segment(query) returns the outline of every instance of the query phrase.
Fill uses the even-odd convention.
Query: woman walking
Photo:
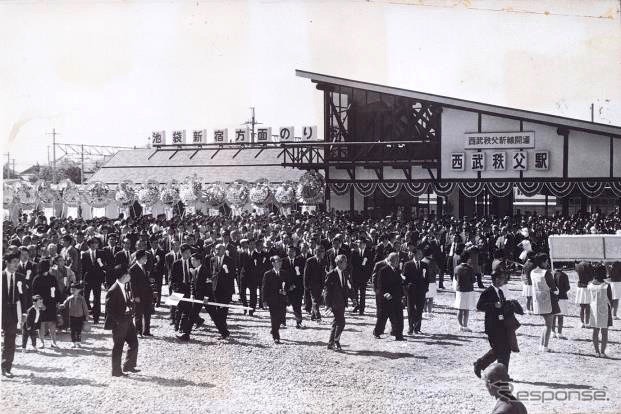
[[[455,269],[455,283],[456,289],[454,306],[458,311],[457,317],[461,332],[472,332],[468,325],[469,312],[476,306],[476,299],[473,286],[476,280],[475,274],[471,264],[471,257],[469,252],[466,251],[461,254],[461,263]]]
[[[533,260],[535,267],[530,273],[532,282],[533,294],[533,314],[542,316],[545,323],[545,327],[542,333],[539,350],[542,352],[550,352],[548,345],[553,326],[554,315],[559,313],[560,309],[558,303],[558,290],[553,276],[548,268],[549,264],[548,255],[541,253],[535,256]]]
[[[41,325],[40,330],[41,348],[44,348],[44,339],[46,331],[49,330],[50,335],[52,342],[51,348],[58,348],[56,341],[57,304],[59,301],[59,288],[55,277],[49,273],[50,267],[50,261],[44,260],[39,263],[39,273],[33,281],[33,293],[40,295],[43,300],[43,304],[44,308],[41,313]]]
[[[559,290],[558,297],[558,301],[560,312],[554,316],[553,333],[554,338],[567,339],[562,333],[563,329],[564,317],[568,311],[568,294],[570,287],[569,279],[567,274],[559,269],[554,273],[554,280]]]

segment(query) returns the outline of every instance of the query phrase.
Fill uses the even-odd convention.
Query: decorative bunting
[[[433,190],[437,195],[444,196],[448,196],[453,190],[455,186],[455,182],[441,182],[437,181],[433,183]]]
[[[575,183],[571,182],[548,182],[546,185],[551,194],[557,197],[565,197],[571,194],[575,187]]]
[[[518,188],[525,196],[530,197],[537,195],[535,194],[540,194],[543,188],[544,182],[518,182],[517,185]]]
[[[621,197],[621,181],[612,181],[608,184],[610,184],[610,188],[612,193],[617,197]]]
[[[419,197],[427,193],[429,188],[429,184],[425,182],[408,182],[403,185],[405,190],[410,196],[415,197]]]
[[[354,187],[359,194],[365,197],[367,197],[371,195],[376,191],[377,187],[377,183],[367,182],[359,182],[361,183],[356,183],[355,182]]]
[[[469,198],[473,198],[478,196],[484,189],[484,182],[468,182],[464,181],[459,183],[460,189],[465,196]]]
[[[344,195],[348,193],[351,187],[351,183],[330,183],[330,190],[335,194],[341,196],[339,195]]]
[[[395,197],[401,192],[402,188],[402,183],[386,182],[378,184],[381,191],[386,197],[393,198]]]
[[[585,182],[579,182],[578,187],[583,194],[590,198],[596,198],[600,196],[604,192],[605,188],[605,183],[601,182],[592,182],[589,181]]]
[[[507,196],[513,192],[513,182],[487,182],[486,186],[490,194],[497,197],[503,197]]]

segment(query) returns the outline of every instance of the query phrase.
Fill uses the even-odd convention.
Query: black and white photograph
[[[621,0],[0,0],[0,121],[3,175],[0,404],[4,413],[232,413],[621,414]]]

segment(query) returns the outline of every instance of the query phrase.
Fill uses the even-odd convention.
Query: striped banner
[[[437,195],[444,196],[448,196],[453,190],[455,186],[455,182],[441,182],[437,181],[433,183],[433,190]]]
[[[355,182],[354,187],[359,194],[365,197],[367,197],[371,195],[376,191],[377,187],[377,183],[372,183],[368,182],[370,183],[356,183]]]
[[[403,185],[403,187],[408,194],[413,197],[420,197],[428,192],[429,184],[425,182],[408,182]]]
[[[544,186],[544,182],[518,182],[517,185],[518,189],[527,197],[531,197],[541,193]]]
[[[546,185],[551,194],[557,197],[566,197],[572,193],[575,187],[575,183],[571,182],[547,182]]]
[[[596,198],[602,195],[605,189],[605,183],[601,182],[579,182],[578,187],[582,193],[586,196],[590,198]]]
[[[348,193],[350,189],[352,184],[350,183],[330,183],[330,189],[334,194],[339,195],[344,195]]]
[[[401,191],[403,186],[402,183],[386,182],[382,183],[379,183],[379,187],[381,191],[386,197],[393,198],[397,196]]]
[[[513,192],[513,182],[487,182],[486,186],[490,194],[497,197],[503,197],[507,196]]]
[[[460,190],[466,197],[471,198],[477,197],[483,191],[484,187],[484,182],[468,182],[464,181],[459,183]]]

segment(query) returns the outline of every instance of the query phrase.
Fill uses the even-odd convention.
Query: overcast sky
[[[395,1],[304,1],[222,1],[198,2],[154,1],[132,2],[104,1],[0,2],[0,46],[4,56],[0,63],[0,124],[4,152],[10,151],[19,171],[35,162],[46,163],[52,127],[60,133],[59,142],[86,144],[144,146],[153,130],[235,128],[249,117],[249,106],[256,106],[258,120],[270,126],[322,125],[321,95],[308,80],[296,77],[293,70],[300,69],[460,98],[590,120],[590,103],[595,102],[608,109],[595,120],[621,125],[621,26],[618,0],[584,1]]]

